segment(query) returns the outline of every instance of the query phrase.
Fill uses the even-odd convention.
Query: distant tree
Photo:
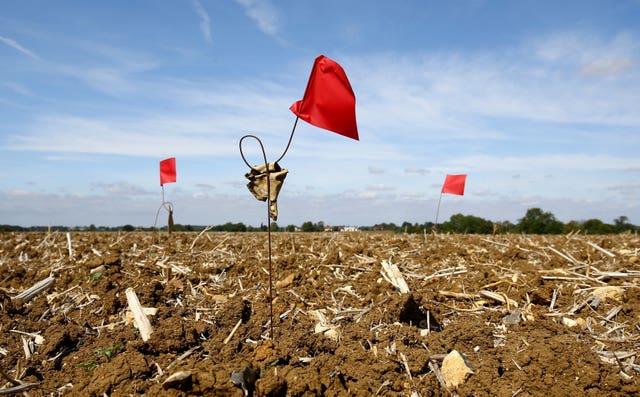
[[[372,230],[379,231],[389,231],[400,232],[402,229],[393,223],[380,223],[382,224],[377,224],[372,227]]]
[[[590,219],[585,221],[582,226],[585,233],[592,234],[608,234],[613,233],[614,229],[613,225],[606,224],[598,219]]]
[[[296,226],[292,224],[291,224],[287,226],[286,229],[287,232],[295,232],[296,228]]]
[[[315,226],[312,221],[307,221],[302,224],[301,229],[304,232],[312,232],[316,231]]]
[[[456,214],[451,216],[449,221],[445,222],[440,226],[440,230],[444,232],[463,233],[488,234],[492,233],[493,229],[493,224],[492,222],[476,216],[459,214]]]
[[[134,226],[128,224],[123,226],[122,226],[121,230],[125,232],[131,232],[135,230]]]
[[[582,224],[574,220],[572,220],[564,225],[563,229],[563,233],[573,233],[577,232],[582,231],[584,230]]]
[[[626,216],[620,216],[614,220],[613,230],[617,233],[622,233],[626,231],[633,230],[635,226],[629,223],[628,222],[628,217]]]
[[[526,215],[518,222],[518,229],[520,232],[532,234],[557,234],[561,233],[564,225],[559,221],[555,217],[551,212],[545,212],[539,208],[532,208],[527,210]]]
[[[496,233],[500,234],[507,233],[511,233],[517,231],[517,225],[516,225],[509,221],[501,221],[497,222],[494,222],[495,227],[497,228]]]
[[[271,223],[270,227],[272,232],[276,232],[280,231],[280,229],[277,223],[275,222],[271,222]]]

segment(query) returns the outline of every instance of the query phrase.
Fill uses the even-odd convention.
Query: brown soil
[[[273,338],[270,323],[267,234],[189,233],[10,233],[0,235],[0,394],[18,388],[33,396],[242,396],[245,392],[230,380],[242,381],[253,396],[543,396],[611,396],[636,395],[640,392],[638,348],[640,344],[640,237],[631,234],[612,236],[540,236],[402,235],[375,233],[273,233]],[[473,372],[458,388],[446,387],[440,371],[444,356],[455,349],[463,355]],[[132,287],[143,307],[158,309],[148,316],[154,331],[146,342],[132,319],[125,290]],[[402,294],[381,274],[383,261],[397,265],[411,292]],[[50,287],[22,300],[16,296],[50,276]]]

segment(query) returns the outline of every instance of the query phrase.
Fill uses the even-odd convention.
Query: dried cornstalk
[[[0,389],[0,395],[4,395],[17,394],[40,385],[40,383],[24,383],[16,386],[3,389]]]
[[[194,239],[190,247],[190,250],[193,250],[194,247],[196,242],[201,236],[202,235],[214,227],[212,226],[208,226],[202,230]]]
[[[23,302],[27,302],[40,293],[44,291],[51,286],[54,282],[56,278],[50,276],[45,279],[40,281],[21,293],[12,298],[18,300],[22,300]]]
[[[497,242],[489,239],[483,238],[479,239],[482,241],[484,241],[493,244],[505,247],[509,247],[509,245],[504,243]]]
[[[235,333],[242,323],[242,319],[239,319],[238,321],[229,334],[222,343],[226,345],[229,342]]]
[[[432,275],[424,277],[424,281],[427,281],[433,278],[444,277],[467,273],[467,268],[463,265],[458,266],[444,269],[441,269],[433,273]]]
[[[603,278],[636,278],[640,277],[640,271],[625,271],[627,272],[614,271],[608,272],[604,271],[600,271],[594,268],[593,275],[599,280]]]
[[[66,235],[66,237],[68,245],[68,254],[70,259],[72,258],[73,254],[71,239],[71,236],[69,232],[67,232]]]
[[[509,305],[507,306],[518,307],[518,303],[510,298],[506,297],[506,295],[502,294],[495,293],[487,290],[482,290],[478,293],[483,296],[497,301]]]
[[[567,254],[561,252],[550,246],[544,247],[552,251],[566,260],[574,264],[575,265],[580,265],[581,263],[574,258]]]
[[[473,294],[461,293],[449,291],[441,290],[437,292],[443,296],[449,297],[457,299],[473,299],[477,297],[477,295]]]
[[[142,338],[145,342],[149,340],[150,336],[153,331],[153,329],[147,317],[143,308],[140,303],[135,291],[133,288],[127,288],[125,292],[126,294],[129,310],[133,313],[134,317],[135,326],[139,331]]]
[[[408,286],[402,274],[399,270],[396,264],[394,264],[386,260],[381,261],[382,269],[381,273],[384,279],[393,285],[399,290],[401,294],[409,293],[410,291]]]
[[[585,242],[592,247],[610,257],[615,257],[615,254],[614,254],[607,250],[591,242],[587,242],[589,241]]]
[[[435,362],[431,361],[428,361],[428,366],[435,375],[438,380],[440,384],[443,388],[448,389],[446,384],[439,367]]]
[[[410,369],[406,356],[401,352],[399,354],[404,366],[406,372],[408,376],[410,381],[413,382],[413,381]]]

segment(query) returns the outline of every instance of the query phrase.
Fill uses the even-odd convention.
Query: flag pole
[[[161,182],[162,196],[162,202],[160,206],[157,211],[154,223],[154,228],[156,227],[159,214],[160,210],[164,207],[165,203],[164,187],[162,183]]]
[[[442,197],[442,193],[441,191],[440,195],[437,208],[435,223],[434,227],[437,227],[438,223],[439,211]]]

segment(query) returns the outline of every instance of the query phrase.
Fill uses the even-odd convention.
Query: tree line
[[[590,219],[582,221],[572,221],[565,223],[558,220],[553,213],[544,211],[540,208],[529,208],[523,218],[514,223],[507,221],[495,222],[471,215],[456,214],[451,216],[449,220],[437,225],[432,222],[418,223],[403,222],[400,226],[393,223],[384,223],[357,227],[361,231],[387,231],[399,233],[422,233],[434,230],[444,233],[479,234],[512,233],[539,234],[565,234],[575,232],[581,232],[587,234],[609,234],[630,232],[637,233],[640,228],[628,222],[628,216],[619,216],[610,225],[598,219]],[[137,227],[128,224],[123,226],[113,227],[97,226],[93,225],[72,227],[66,226],[37,226],[25,227],[9,225],[0,225],[0,232],[21,231],[46,231],[50,230],[61,231],[165,231],[166,227],[157,228],[153,227]],[[173,228],[174,232],[189,231],[201,231],[205,229],[218,232],[254,232],[267,231],[267,225],[262,224],[258,227],[248,226],[242,223],[228,222],[220,225],[210,226],[174,224]],[[270,224],[272,232],[312,232],[335,231],[343,230],[342,226],[326,226],[323,221],[317,222],[307,221],[299,226],[293,224],[282,227],[275,222]]]
[[[438,225],[429,222],[422,224],[411,224],[406,222],[399,226],[392,224],[384,224],[373,226],[379,230],[388,230],[397,232],[418,233],[434,230],[445,233],[480,234],[511,233],[538,234],[563,234],[579,232],[587,234],[610,234],[630,232],[637,233],[640,227],[629,223],[627,216],[619,216],[610,225],[598,219],[590,219],[582,221],[572,221],[565,223],[558,220],[553,213],[544,211],[539,208],[529,208],[523,218],[514,223],[508,221],[494,222],[476,216],[459,214],[452,215],[449,220]]]

